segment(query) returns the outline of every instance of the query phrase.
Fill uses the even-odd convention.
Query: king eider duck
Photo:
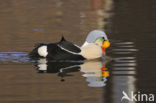
[[[108,48],[110,45],[109,41],[106,35],[103,31],[97,30],[92,30],[88,35],[85,42],[81,47],[68,41],[63,37],[62,38],[59,42],[55,43],[51,43],[47,44],[42,43],[35,46],[35,47],[29,55],[32,58],[47,58],[51,60],[87,60],[96,59],[102,57],[104,54],[105,56],[105,48]]]

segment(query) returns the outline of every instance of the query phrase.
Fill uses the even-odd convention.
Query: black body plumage
[[[47,46],[47,50],[48,54],[47,54],[46,58],[53,60],[84,60],[85,58],[79,54],[77,54],[81,52],[81,49],[77,46],[70,42],[64,39],[66,38],[62,37],[62,40],[61,38],[60,42],[55,43],[51,43],[47,44],[41,43],[35,46],[35,47],[30,54],[29,54],[31,58],[35,59],[40,58],[44,58],[38,54],[38,48],[42,47],[43,46]]]

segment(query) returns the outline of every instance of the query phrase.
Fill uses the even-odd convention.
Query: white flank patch
[[[80,54],[87,59],[94,59],[102,57],[102,53],[103,55],[101,47],[93,43],[91,43],[85,46],[81,47],[81,53]]]
[[[47,50],[47,46],[42,46],[38,48],[38,54],[41,56],[46,57],[48,54]]]
[[[78,53],[76,53],[68,50],[59,45],[57,46],[59,47],[63,50],[75,55],[81,55]]]

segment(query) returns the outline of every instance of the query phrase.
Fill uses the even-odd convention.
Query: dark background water
[[[135,90],[132,91],[134,91],[144,93],[151,93],[155,94],[156,92],[156,88],[155,90],[156,85],[155,80],[156,82],[155,71],[156,73],[155,66],[156,56],[155,54],[156,50],[155,46],[156,44],[155,39],[156,41],[155,28],[156,23],[155,25],[156,18],[155,20],[156,13],[154,12],[155,6],[154,6],[156,2],[153,0],[148,1],[144,0],[140,1],[128,0],[124,1],[118,0],[114,0],[114,15],[111,19],[111,21],[110,21],[112,25],[107,25],[106,27],[108,31],[111,35],[110,34],[110,38],[114,40],[111,41],[127,41],[135,43],[133,44],[129,44],[129,46],[124,46],[126,49],[131,48],[133,52],[130,56],[135,57],[135,65],[130,67],[134,67],[135,75],[129,77],[134,77],[135,80],[131,80],[133,81],[132,83],[128,84],[129,86],[133,83]],[[120,87],[116,88],[116,95],[119,95],[122,90],[123,90],[121,82],[118,83]],[[120,101],[118,98],[121,96],[117,96],[117,97],[114,101],[114,103],[120,103]],[[123,47],[115,45],[112,50],[118,48],[122,49],[123,52]],[[113,55],[113,53],[110,54],[114,56],[112,57],[122,57],[117,54]],[[129,56],[123,53],[120,53],[120,55],[122,54],[126,56]],[[117,69],[115,68],[117,67],[112,67],[113,70]],[[113,78],[117,78],[112,76],[112,83],[113,79]],[[125,78],[125,76],[120,76],[122,77],[120,78]],[[110,89],[113,93],[112,88]],[[118,80],[122,81],[122,79]],[[109,102],[109,101],[110,100],[106,101]]]
[[[155,65],[156,57],[155,53],[156,51],[155,44],[156,32],[155,28],[156,14],[155,0],[140,0],[104,0],[102,3],[101,0],[77,0],[35,0],[31,1],[27,0],[0,0],[0,7],[0,50],[1,51],[0,58],[0,102],[5,103],[121,103],[122,91],[129,93],[132,91],[136,92],[140,91],[142,93],[149,93],[156,94],[156,86]],[[112,45],[107,51],[107,55],[112,58],[112,62],[104,63],[109,70],[110,76],[106,78],[106,82],[101,82],[105,85],[101,87],[90,87],[89,83],[92,83],[98,79],[100,63],[95,61],[78,65],[79,69],[76,68],[72,71],[67,71],[67,76],[64,77],[65,82],[61,82],[62,77],[55,73],[47,73],[43,70],[45,73],[40,73],[34,63],[31,63],[26,56],[28,52],[32,50],[35,43],[42,42],[55,42],[59,40],[63,34],[68,40],[80,45],[84,42],[88,32],[94,29],[100,29],[105,31],[110,39]],[[84,75],[91,72],[98,73],[90,77],[84,77]],[[66,66],[72,65],[71,64],[60,64]],[[91,67],[93,67],[93,71],[91,71]],[[129,102],[125,100],[124,103]]]

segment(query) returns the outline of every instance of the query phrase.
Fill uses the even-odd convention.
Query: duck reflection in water
[[[85,63],[80,66],[81,67],[80,71],[85,73],[81,76],[86,77],[86,81],[88,82],[88,86],[91,87],[102,87],[106,85],[107,77],[111,76],[110,75],[108,68],[105,67],[105,66],[108,61],[108,60],[102,61],[96,60],[92,61],[88,61],[84,62]]]
[[[39,59],[35,65],[37,67],[38,73],[58,73],[58,77],[59,76],[61,77],[61,81],[65,81],[64,77],[65,78],[67,76],[72,76],[72,75],[68,73],[76,72],[80,71],[84,73],[84,74],[81,76],[86,77],[86,81],[88,82],[88,86],[93,87],[102,87],[106,85],[107,77],[109,77],[109,73],[108,68],[105,67],[106,63],[110,61],[111,60],[107,60],[107,59],[103,61],[98,60],[84,61],[61,61],[57,62],[55,61],[51,61],[47,59],[43,58]]]

